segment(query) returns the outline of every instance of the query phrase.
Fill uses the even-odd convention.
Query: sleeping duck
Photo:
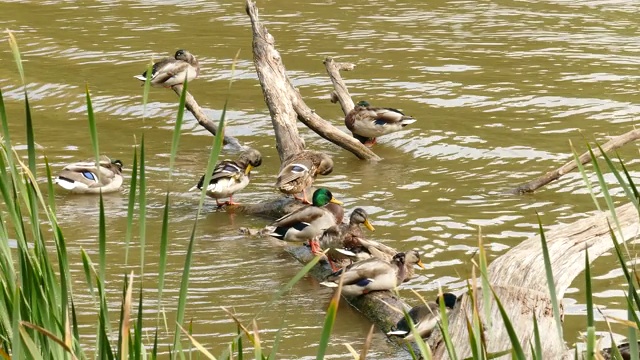
[[[369,221],[368,215],[364,209],[360,208],[355,208],[350,215],[349,223],[339,224],[328,229],[319,240],[320,249],[329,249],[327,256],[331,265],[333,270],[337,270],[333,261],[339,262],[346,259],[351,259],[355,254],[349,250],[360,246],[360,239],[364,237],[361,224],[371,231],[376,231]]]
[[[104,155],[100,157],[99,165],[97,168],[95,159],[89,159],[83,162],[78,162],[67,165],[63,169],[52,181],[72,193],[81,194],[90,194],[107,193],[119,191],[123,183],[122,169],[123,163],[119,160],[111,160]]]
[[[365,145],[370,147],[374,145],[377,137],[401,130],[404,127],[415,122],[414,118],[405,115],[397,109],[389,108],[381,108],[371,107],[367,101],[359,101],[356,105],[345,117],[345,125],[353,134],[353,136]]]
[[[182,84],[187,80],[190,81],[198,77],[200,69],[198,61],[192,54],[185,50],[178,50],[175,54],[174,58],[166,58],[153,64],[150,82],[151,86],[156,87],[163,87],[167,88],[175,85]],[[143,82],[146,82],[147,70],[140,75],[133,76]]]
[[[388,262],[377,258],[373,258],[355,263],[345,268],[331,274],[321,284],[328,287],[337,287],[341,277],[343,278],[342,294],[351,297],[359,296],[374,291],[390,290],[400,285],[405,277],[406,269],[405,263],[406,258],[404,253],[398,253]]]
[[[225,160],[218,163],[215,167],[208,186],[206,188],[206,194],[210,197],[214,198],[218,207],[225,205],[238,205],[238,203],[233,202],[232,198],[233,194],[245,188],[250,183],[250,173],[252,169],[261,165],[262,161],[260,152],[254,149],[250,149],[241,153],[237,161]],[[198,189],[201,190],[205,179],[204,174],[196,185],[189,190],[191,191]],[[229,201],[221,203],[217,199],[229,197]]]
[[[293,194],[296,200],[302,200],[303,203],[310,204],[306,195],[306,189],[312,185],[317,175],[327,175],[331,173],[333,169],[333,161],[330,156],[320,152],[308,150],[304,150],[285,159],[282,165],[282,169],[278,175],[275,186],[282,192],[286,194]],[[301,199],[295,195],[300,193],[304,194]]]
[[[317,243],[317,238],[321,235],[329,228],[342,222],[344,211],[341,205],[342,203],[334,198],[332,193],[327,188],[320,188],[313,193],[311,205],[304,206],[295,211],[284,216],[278,219],[271,225],[277,227],[270,235],[281,240],[293,242],[299,242],[308,241],[313,253],[319,253],[321,250]]]
[[[414,326],[418,333],[423,338],[430,336],[430,335],[437,325],[437,323],[440,319],[440,297],[437,297],[436,302],[430,302],[413,307],[408,313]],[[387,333],[387,335],[394,336],[400,336],[409,341],[414,341],[414,335],[405,317],[403,317],[396,325],[394,330]],[[456,294],[448,293],[444,293],[442,296],[447,312],[454,308],[457,300]]]

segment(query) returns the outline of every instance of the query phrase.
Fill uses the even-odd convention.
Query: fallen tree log
[[[493,261],[488,269],[490,282],[507,312],[525,352],[531,358],[530,346],[533,342],[533,313],[537,317],[545,359],[556,359],[573,358],[573,350],[567,349],[563,338],[559,337],[553,316],[546,277],[540,236],[536,235],[524,241]],[[609,225],[614,223],[609,212],[600,212],[589,217],[570,224],[558,225],[545,232],[558,300],[561,300],[566,290],[574,279],[584,270],[585,251],[589,251],[589,258],[591,262],[614,246]],[[469,296],[464,295],[460,304],[449,317],[449,330],[459,358],[471,357],[466,320],[472,316]],[[484,332],[489,352],[498,352],[511,348],[511,342],[493,297],[491,302],[491,319],[486,319],[481,315],[483,323],[486,327]],[[615,233],[619,242],[627,241],[636,237],[640,232],[638,211],[632,203],[617,207],[616,212],[620,227]],[[440,332],[436,331],[429,341],[436,359],[449,359]],[[478,308],[482,310],[484,300],[478,291]]]
[[[511,193],[520,194],[530,193],[572,171],[577,168],[577,164],[575,160],[572,160],[558,168],[547,173],[533,180],[519,186],[511,191]],[[633,130],[616,137],[601,146],[603,151],[608,152],[616,149],[630,142],[640,139],[640,130]],[[583,165],[592,161],[590,151],[588,151],[579,156],[579,160]],[[593,152],[596,157],[601,155],[600,149],[594,147]]]

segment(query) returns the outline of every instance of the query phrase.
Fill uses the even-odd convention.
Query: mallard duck
[[[428,337],[436,327],[437,323],[440,319],[440,297],[437,297],[435,302],[430,302],[413,307],[408,313],[413,323],[415,328],[422,338]],[[414,335],[405,317],[403,317],[396,325],[394,330],[387,333],[387,335],[394,336],[400,336],[409,341],[414,341]],[[456,295],[449,293],[444,293],[443,296],[444,302],[447,312],[451,310],[455,306],[457,299]]]
[[[371,107],[367,101],[359,101],[356,105],[345,117],[345,125],[353,134],[353,136],[366,146],[373,146],[376,142],[377,137],[401,130],[405,126],[416,122],[414,118],[405,115],[397,109],[389,108],[381,108]]]
[[[313,253],[319,253],[321,250],[318,245],[316,239],[321,235],[329,228],[342,222],[344,211],[342,207],[342,203],[334,198],[332,193],[327,188],[320,188],[313,193],[312,200],[312,204],[303,207],[278,219],[271,225],[277,227],[270,235],[281,240],[294,242],[303,241],[308,241]]]
[[[96,167],[95,159],[87,159],[86,161],[73,163],[65,166],[58,176],[53,179],[53,182],[72,193],[83,194],[90,194],[107,193],[119,191],[123,183],[122,169],[123,163],[119,160],[111,160],[104,155],[99,158],[99,167]]]
[[[210,197],[215,198],[218,207],[225,205],[238,205],[232,199],[233,194],[243,189],[249,184],[250,178],[250,170],[261,165],[262,160],[260,152],[254,149],[250,149],[241,153],[237,161],[227,160],[223,160],[216,165],[209,183],[206,189],[206,194]],[[196,185],[189,190],[192,191],[197,189],[201,190],[205,178],[204,174]],[[229,197],[229,201],[221,203],[217,199]]]
[[[366,260],[372,258],[377,258],[385,261],[390,262],[394,255],[398,253],[395,249],[375,241],[362,238],[357,238],[359,245],[354,243],[354,246],[350,248],[336,248],[335,250],[351,260],[356,262]],[[412,265],[416,265],[424,270],[425,267],[421,260],[419,249],[413,249],[406,252],[406,258],[407,270],[403,282],[409,281],[414,275],[415,271]]]
[[[373,258],[355,263],[348,267],[335,272],[329,275],[321,284],[330,287],[337,287],[341,276],[343,279],[342,295],[353,297],[358,296],[374,291],[390,290],[400,285],[405,276],[406,268],[405,264],[406,258],[404,253],[398,253],[392,259],[390,263],[381,259]]]
[[[190,81],[198,77],[200,69],[198,61],[192,54],[185,50],[178,50],[175,54],[174,58],[166,58],[153,64],[150,82],[151,86],[158,87],[169,87],[184,83],[185,79]],[[134,77],[144,82],[146,81],[147,72],[146,71],[139,75],[135,75]]]
[[[375,231],[375,229],[368,220],[368,215],[364,209],[360,208],[356,208],[351,212],[349,223],[340,224],[327,229],[320,239],[319,244],[321,249],[329,249],[327,255],[330,265],[334,271],[338,269],[334,265],[334,261],[339,261],[349,259],[351,253],[345,253],[350,249],[360,246],[360,238],[363,238],[363,233],[360,225],[363,225],[371,231]]]
[[[296,200],[302,200],[303,203],[310,204],[306,196],[306,189],[312,185],[315,179],[318,174],[327,175],[331,173],[333,169],[333,161],[330,156],[320,152],[308,150],[304,150],[287,158],[283,163],[275,185],[280,191],[286,194],[293,194]],[[300,193],[304,194],[301,199],[295,195]]]
[[[622,360],[631,360],[632,358],[632,353],[630,348],[630,344],[629,343],[625,343],[617,346],[619,352],[622,357]],[[602,349],[601,354],[605,360],[609,360],[614,358],[613,355],[614,352],[612,348],[607,348],[603,350]],[[640,348],[640,342],[638,342],[638,348]],[[637,358],[637,356],[634,356],[633,358]]]

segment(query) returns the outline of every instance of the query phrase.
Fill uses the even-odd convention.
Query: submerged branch
[[[510,192],[516,194],[521,194],[530,193],[572,171],[577,168],[577,164],[575,160],[568,162],[560,167],[541,176],[540,177],[519,186]],[[608,152],[616,149],[630,142],[640,139],[640,130],[633,130],[616,137],[601,146],[603,151]],[[578,158],[583,165],[591,161],[591,154],[587,151]],[[596,157],[601,155],[600,149],[596,148],[592,150]]]
[[[217,125],[207,116],[191,94],[187,91],[185,99],[185,108],[195,117],[199,124],[212,134],[215,136],[218,132]],[[243,148],[240,142],[234,137],[225,135],[223,140],[225,145],[229,145],[235,149],[239,150]],[[172,86],[173,91],[180,97],[183,90],[183,84]]]

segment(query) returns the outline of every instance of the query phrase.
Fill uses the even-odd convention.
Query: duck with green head
[[[278,239],[291,242],[299,242],[308,241],[313,253],[319,253],[321,250],[317,243],[316,238],[323,234],[327,229],[342,222],[344,211],[342,207],[342,203],[334,198],[332,193],[327,188],[320,188],[313,193],[311,205],[307,205],[276,220],[272,225],[277,228],[270,235]]]
[[[345,125],[353,134],[353,136],[366,146],[373,146],[376,142],[377,137],[401,130],[404,127],[417,121],[410,116],[404,115],[401,111],[391,108],[383,108],[371,107],[367,101],[359,101],[356,105],[345,117]]]
[[[163,87],[167,88],[193,80],[198,77],[200,69],[199,62],[190,52],[181,49],[176,52],[173,58],[166,58],[153,64],[150,80],[150,85],[154,87]],[[142,82],[146,82],[147,73],[146,71],[139,75],[133,76]]]

